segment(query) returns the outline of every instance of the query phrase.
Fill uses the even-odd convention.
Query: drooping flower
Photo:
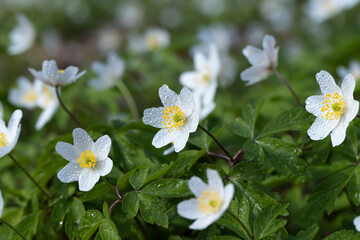
[[[0,220],[2,216],[4,203],[1,191],[0,189]]]
[[[98,74],[98,78],[94,78],[90,80],[90,86],[91,86],[96,89],[101,90],[106,89],[111,87],[116,83],[114,82],[119,81],[125,69],[125,64],[123,60],[124,59],[119,58],[116,53],[112,52],[108,54],[107,58],[107,62],[106,64],[96,61],[91,64],[91,67],[94,72]]]
[[[14,88],[10,90],[8,98],[9,102],[16,106],[29,109],[33,109],[37,106],[39,97],[41,93],[43,86],[42,82],[38,80],[36,80],[32,83],[28,78],[22,76],[17,79],[18,88]]]
[[[357,231],[360,232],[360,216],[357,216],[353,221],[353,223]]]
[[[40,80],[44,83],[51,86],[58,87],[62,87],[66,85],[68,85],[74,82],[86,72],[84,71],[83,71],[78,74],[78,68],[73,66],[70,66],[63,70],[59,70],[57,65],[55,61],[53,60],[47,61],[49,60],[45,60],[42,64],[42,69],[41,71],[37,71],[31,68],[29,68],[29,70],[35,78],[39,79]]]
[[[252,66],[246,69],[242,72],[240,76],[243,81],[248,81],[246,85],[251,85],[265,79],[272,73],[274,68],[276,68],[278,59],[278,55],[279,47],[275,47],[276,41],[274,37],[269,35],[266,35],[263,40],[263,50],[257,48],[252,46],[247,46],[243,49],[243,53],[248,60],[252,65]]]
[[[20,110],[15,110],[11,116],[7,127],[5,124],[4,120],[0,118],[0,158],[10,153],[17,143],[21,128],[20,121],[22,117],[22,111]]]
[[[345,66],[340,66],[337,68],[337,72],[340,77],[343,78],[349,73],[351,73],[354,77],[356,81],[360,80],[360,64],[359,62],[355,60],[351,60],[349,66],[349,68],[343,67]]]
[[[346,75],[340,89],[336,84],[334,79],[327,71],[322,71],[316,74],[316,79],[323,95],[316,95],[308,97],[305,102],[306,104],[305,109],[317,117],[315,121],[307,132],[309,136],[312,140],[320,140],[326,137],[330,133],[332,144],[334,146],[340,145],[344,140],[346,136],[346,130],[349,124],[356,116],[359,110],[359,102],[353,99],[353,93],[355,86],[355,78],[350,74]]]
[[[219,174],[216,170],[207,169],[208,184],[204,183],[201,179],[197,177],[193,177],[189,180],[188,184],[190,189],[194,194],[196,198],[191,199],[183,201],[177,205],[177,210],[179,215],[185,218],[190,219],[195,219],[196,221],[192,223],[189,227],[191,229],[198,230],[202,230],[206,228],[211,224],[218,220],[227,209],[233,197],[234,193],[234,188],[233,184],[229,184],[224,187],[222,180]]]
[[[191,91],[184,87],[178,95],[170,89],[167,85],[163,85],[159,90],[159,96],[164,107],[154,108],[149,108],[144,110],[144,115],[142,121],[146,124],[154,127],[161,128],[154,137],[152,143],[156,148],[160,148],[172,142],[173,142],[176,152],[180,151],[184,148],[189,137],[189,134],[196,131],[199,120],[199,114],[194,110],[193,95]]]
[[[36,35],[36,33],[32,23],[29,20],[24,14],[19,14],[16,16],[18,24],[10,33],[10,36],[11,44],[8,48],[8,53],[11,55],[15,55],[20,54],[26,51],[31,48],[34,42]]]
[[[101,137],[94,143],[93,141],[86,131],[80,128],[77,128],[73,130],[74,145],[63,142],[58,142],[55,149],[61,156],[69,162],[57,175],[57,176],[61,182],[66,183],[77,181],[79,182],[79,189],[82,191],[90,191],[98,181],[101,176],[105,176],[112,170],[113,162],[108,156],[111,145],[111,140],[109,136],[105,135]]]

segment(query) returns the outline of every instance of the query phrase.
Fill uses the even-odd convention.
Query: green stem
[[[245,231],[249,239],[253,240],[254,239],[250,233],[247,229],[246,227],[238,217],[230,211],[228,210],[225,211],[230,214],[233,218],[235,218]]]
[[[302,107],[303,106],[301,102],[295,92],[289,84],[287,80],[274,68],[273,70],[275,74],[283,83],[290,91],[293,96],[296,100],[297,104]]]
[[[124,83],[120,80],[119,81],[115,81],[117,82],[115,83],[118,88],[123,95],[130,109],[132,117],[138,121],[139,120],[139,116],[137,107],[135,101],[130,92]]]
[[[117,197],[118,198],[119,198],[117,193],[116,192],[115,187],[109,182],[108,181],[104,176],[101,176],[102,181],[106,184],[110,191],[114,193]],[[120,199],[121,201],[121,198]]]
[[[76,124],[81,128],[85,129],[82,125],[76,118],[68,109],[63,102],[60,96],[60,92],[59,91],[60,87],[56,86],[58,87],[55,87],[56,91],[56,95],[60,104],[65,111]]]
[[[8,155],[19,168],[25,173],[28,177],[37,187],[46,197],[50,199],[50,194],[45,191],[36,181],[22,165],[10,154],[8,154]]]
[[[0,222],[4,223],[6,225],[16,233],[17,233],[17,234],[21,239],[26,240],[26,238],[14,227],[9,223],[3,219],[0,218]]]

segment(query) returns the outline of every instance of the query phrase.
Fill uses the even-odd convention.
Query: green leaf
[[[141,187],[145,180],[149,171],[149,167],[145,166],[141,166],[140,168],[136,169],[135,173],[130,177],[130,183],[134,189],[138,190]]]
[[[116,226],[120,236],[124,239],[139,240],[147,239],[146,238],[143,231],[142,230],[139,226],[134,219],[130,219],[125,216],[126,215],[120,212],[122,211],[113,211],[111,217]]]
[[[274,233],[285,225],[287,221],[283,219],[276,219],[279,215],[283,215],[284,212],[288,205],[289,204],[277,204],[273,205],[269,205],[264,208],[259,214],[256,219],[254,225],[254,235],[255,239],[260,239],[268,236]]]
[[[229,173],[230,178],[236,181],[253,180],[264,180],[267,174],[267,171],[261,169],[261,168],[258,164],[251,162],[240,162],[237,164],[232,168],[231,169]]]
[[[107,218],[101,224],[99,228],[99,232],[101,236],[102,240],[119,240],[121,239],[119,235],[118,236],[118,231],[114,223],[111,219]]]
[[[108,205],[105,201],[103,204],[103,216],[106,218],[110,218],[109,206]]]
[[[353,174],[355,166],[350,166],[339,171],[333,174],[326,178],[317,185],[310,196],[309,200],[309,204],[305,212],[306,218],[310,223],[314,223],[318,221],[323,215],[323,211],[326,209],[329,215],[332,211],[335,203],[335,200],[340,193],[350,180]]]
[[[343,230],[336,232],[325,238],[322,240],[356,240],[360,239],[360,233],[355,233],[354,231],[350,230]]]
[[[246,232],[244,228],[240,223],[238,219],[237,219],[232,215],[228,212],[225,212],[221,218],[217,221],[217,223],[231,230],[235,233],[239,235],[241,237],[248,240],[252,240],[251,239]]]
[[[87,202],[97,198],[106,194],[110,190],[106,187],[105,183],[102,183],[95,185],[90,191],[86,192],[82,192],[78,194],[81,201],[83,202]]]
[[[151,224],[155,224],[162,227],[167,228],[168,228],[169,221],[168,223],[168,217],[166,213],[166,209],[165,205],[162,201],[157,198],[145,193],[139,193],[138,196],[140,200],[140,211],[145,221]]]
[[[37,229],[39,221],[39,219],[42,213],[42,211],[38,211],[38,212],[33,213],[24,217],[16,226],[15,228],[21,233],[28,239],[32,239]],[[10,234],[9,239],[18,239],[18,235],[14,232],[12,231]]]
[[[170,166],[171,166],[168,172],[165,176],[165,177],[172,178],[178,178],[186,172],[190,170],[191,168],[197,161],[200,158],[205,154],[205,150],[198,151],[194,150],[190,150],[190,151],[181,152],[176,160],[172,162]]]
[[[65,215],[66,215],[68,210],[68,206],[67,199],[60,199],[54,206],[52,211],[50,219],[55,231],[59,231],[62,227],[64,222]]]
[[[141,190],[142,193],[146,193],[157,197],[169,197],[167,198],[176,197],[185,197],[191,195],[192,195],[192,193],[188,187],[188,183],[186,180],[178,179],[163,179],[156,181],[148,185]]]
[[[346,132],[346,137],[344,141],[341,145],[336,148],[336,150],[340,152],[346,156],[349,156],[351,160],[356,160],[356,159],[358,155],[358,142],[356,132],[356,128],[355,130],[354,124],[350,124]]]
[[[244,107],[242,113],[242,117],[237,118],[237,119],[230,124],[230,129],[236,134],[242,137],[253,139],[254,137],[254,128],[256,119],[260,108],[262,104],[263,103],[258,103],[253,106],[249,104],[248,104]]]
[[[246,160],[251,161],[255,160],[259,162],[261,162],[265,157],[262,149],[260,145],[256,143],[253,139],[249,139],[244,143],[243,148],[244,152],[244,156]]]
[[[350,199],[353,203],[354,205],[359,206],[360,204],[360,165],[359,165],[355,167],[354,173],[351,178],[348,187],[348,194]]]
[[[97,210],[90,210],[86,212],[81,219],[80,224],[79,235],[80,239],[85,240],[86,240],[90,239],[92,235],[93,235],[100,225],[104,218],[102,214]]]
[[[313,224],[313,225],[309,227],[305,230],[303,230],[299,231],[297,235],[296,234],[296,239],[299,240],[312,240],[315,236],[319,229],[319,227],[315,224]]]
[[[209,240],[240,240],[240,239],[234,236],[217,236],[213,237],[210,237]]]
[[[257,138],[261,138],[278,132],[293,130],[304,130],[304,131],[309,128],[309,123],[313,120],[313,116],[306,111],[301,107],[297,107],[290,110],[284,112],[280,114],[275,118],[270,121],[262,130],[257,137]]]
[[[304,175],[307,169],[307,165],[305,161],[297,156],[301,153],[301,149],[291,144],[282,141],[278,139],[270,138],[265,138],[257,141],[257,143],[262,147],[267,159],[271,162],[275,169],[282,173],[282,174],[287,175],[289,170],[297,175]]]
[[[122,208],[124,213],[126,213],[127,217],[130,218],[134,218],[137,214],[139,206],[139,199],[136,192],[128,192],[130,193],[126,194],[122,201]]]
[[[144,185],[161,177],[167,173],[170,170],[171,166],[166,164],[163,164],[159,166],[155,166],[153,170],[152,171],[148,173],[146,180],[141,184]]]
[[[65,231],[69,239],[74,239],[78,232],[78,227],[80,223],[80,221],[82,217],[86,212],[83,204],[79,198],[74,197],[71,202],[69,208],[68,214],[66,215],[65,222]]]

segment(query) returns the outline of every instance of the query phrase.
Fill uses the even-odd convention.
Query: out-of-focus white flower
[[[229,25],[218,24],[203,28],[199,29],[197,36],[200,41],[204,44],[214,43],[220,52],[228,52],[232,44],[235,37],[235,32],[234,27],[230,25]]]
[[[11,116],[7,127],[5,124],[4,120],[0,118],[0,158],[6,155],[10,152],[11,152],[17,143],[21,128],[20,121],[22,117],[22,111],[20,110],[15,110]]]
[[[10,90],[8,98],[8,101],[12,104],[19,107],[30,109],[34,109],[38,104],[38,100],[42,90],[43,86],[42,82],[36,79],[33,83],[27,78],[22,76],[17,79],[18,88],[14,89],[14,88]]]
[[[315,121],[307,132],[309,136],[312,140],[320,140],[326,137],[330,132],[332,144],[334,146],[340,145],[344,140],[346,136],[346,130],[349,124],[356,116],[359,110],[359,102],[353,99],[353,92],[355,88],[355,78],[350,74],[346,75],[342,83],[341,90],[336,84],[332,76],[327,71],[322,71],[316,74],[316,79],[323,95],[314,95],[306,99],[306,110],[317,117]]]
[[[198,7],[203,14],[211,16],[217,16],[221,15],[225,8],[225,5],[226,1],[220,0],[197,0],[196,2],[198,6]]]
[[[169,33],[165,30],[160,28],[151,27],[146,30],[143,36],[138,35],[134,35],[130,36],[129,41],[129,45],[132,51],[139,53],[149,51],[153,51],[166,48],[169,45],[170,41],[170,37]]]
[[[1,191],[0,189],[0,219],[2,216],[4,203]]]
[[[293,21],[294,11],[294,1],[288,0],[263,0],[260,5],[260,11],[261,15],[264,19],[268,21],[275,30],[280,32],[282,31],[286,31],[291,25]]]
[[[323,22],[332,17],[338,14],[342,11],[353,7],[360,1],[358,0],[309,0],[306,6],[305,5],[305,10],[307,14],[313,22],[318,23],[319,23]]]
[[[86,72],[82,70],[82,72],[78,74],[78,68],[73,66],[69,66],[64,70],[59,70],[57,65],[55,61],[53,60],[47,61],[49,60],[45,60],[42,64],[42,69],[41,71],[37,71],[31,68],[29,68],[29,70],[35,78],[39,79],[40,80],[44,83],[51,86],[58,87],[62,87],[66,85],[68,85],[74,82]]]
[[[360,216],[357,216],[353,221],[353,223],[357,231],[360,232]]]
[[[97,31],[96,36],[96,43],[97,47],[101,52],[106,54],[112,51],[116,51],[120,46],[122,42],[123,39],[121,34],[117,28],[113,26],[103,26]]]
[[[181,151],[185,146],[189,137],[189,134],[196,131],[199,120],[199,114],[194,110],[193,95],[191,91],[184,87],[178,95],[170,89],[167,85],[163,85],[159,90],[159,96],[164,107],[154,108],[149,108],[144,110],[144,115],[142,121],[146,124],[154,127],[161,128],[154,137],[152,143],[156,148],[160,148],[172,142],[173,142],[176,152]]]
[[[159,22],[164,26],[168,27],[169,28],[174,28],[178,26],[181,22],[183,18],[183,15],[178,8],[174,7],[165,7],[160,13],[158,19],[159,17]]]
[[[11,31],[9,37],[10,35],[11,44],[8,48],[8,53],[11,55],[15,55],[20,54],[26,51],[31,48],[34,42],[36,35],[36,33],[32,23],[30,21],[24,14],[18,14],[16,17],[18,23],[16,27]]]
[[[58,142],[55,149],[61,156],[69,162],[57,175],[57,176],[61,182],[66,183],[77,181],[79,182],[79,191],[90,191],[98,181],[101,176],[105,176],[112,170],[113,162],[108,156],[111,145],[111,140],[109,136],[105,135],[101,137],[94,143],[93,141],[86,131],[80,128],[77,128],[73,130],[74,145],[63,142]]]
[[[43,109],[43,110],[38,119],[36,123],[35,128],[36,130],[40,130],[47,122],[49,122],[55,113],[59,105],[58,98],[57,100],[55,87],[52,87],[47,85],[41,84],[43,85],[41,93],[38,99],[38,106]]]
[[[92,71],[94,71],[98,76],[98,78],[95,78],[91,79],[89,84],[94,88],[100,90],[106,89],[111,87],[116,83],[114,82],[119,81],[125,69],[125,64],[123,60],[124,59],[119,58],[115,52],[112,52],[108,54],[107,58],[107,62],[106,64],[96,61],[91,64]]]
[[[185,218],[190,219],[196,219],[189,227],[191,229],[198,230],[202,230],[206,228],[213,223],[218,220],[227,209],[233,197],[234,193],[234,187],[232,183],[229,184],[224,187],[222,180],[219,174],[216,170],[207,169],[208,184],[204,183],[200,178],[194,176],[189,180],[188,184],[190,189],[194,194],[196,198],[194,198],[180,202],[177,206],[177,210],[179,215]]]
[[[351,73],[354,77],[356,81],[360,79],[360,66],[359,62],[355,60],[351,60],[349,66],[349,68],[343,67],[345,66],[340,66],[337,68],[337,72],[339,76],[343,78],[349,73]]]
[[[141,4],[141,3],[132,0],[130,1],[121,2],[118,6],[116,16],[120,24],[126,28],[130,29],[138,26],[142,23],[144,16],[144,10]]]
[[[278,55],[279,47],[275,47],[276,41],[273,36],[266,35],[263,40],[263,50],[257,48],[252,46],[247,46],[243,49],[243,53],[248,60],[252,65],[251,67],[243,71],[240,76],[243,81],[248,81],[247,86],[254,84],[260,81],[265,79],[272,73],[274,68],[276,68],[278,59]]]

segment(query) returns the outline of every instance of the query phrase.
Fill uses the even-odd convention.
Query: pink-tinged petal
[[[325,99],[324,95],[315,95],[307,98],[305,102],[306,103],[305,108],[308,112],[316,116],[317,117],[321,117],[323,114],[322,110],[321,112],[322,105],[322,101],[323,103]]]
[[[178,97],[177,106],[182,110],[185,115],[185,117],[189,116],[193,111],[194,105],[193,95],[191,91],[187,88],[185,87],[183,87]]]
[[[92,189],[99,180],[100,178],[98,171],[90,169],[83,169],[81,172],[79,179],[79,190],[82,191],[88,191]]]
[[[162,129],[157,132],[152,141],[152,145],[157,148],[160,148],[172,142],[176,139],[178,135],[178,131],[174,130],[175,131],[172,131],[168,129]]]
[[[80,156],[81,152],[72,145],[68,143],[64,142],[58,142],[55,148],[56,152],[62,156],[65,159],[71,162],[76,162],[77,164],[77,160]]]
[[[97,160],[100,161],[107,159],[110,151],[111,145],[111,140],[109,136],[107,135],[105,135],[101,137],[94,143],[93,147],[93,151]]]
[[[248,68],[242,72],[240,76],[243,81],[248,81],[247,86],[252,85],[265,79],[272,73],[272,70],[266,67],[258,66],[253,66],[249,68]]]
[[[220,196],[223,197],[224,195],[224,187],[223,182],[218,172],[218,171],[212,169],[208,169],[206,170],[208,181],[208,186],[213,189],[219,192]]]
[[[339,122],[335,128],[333,130],[330,135],[331,137],[332,146],[334,147],[339,145],[345,140],[346,134],[346,130],[349,124],[350,123],[343,118],[341,118]]]
[[[185,147],[189,137],[189,131],[187,126],[185,124],[183,127],[179,128],[178,133],[178,135],[174,141],[173,141],[175,149],[175,152],[179,152]]]
[[[266,35],[263,40],[263,48],[272,67],[276,67],[279,48],[275,48],[276,41],[274,37],[269,35]]]
[[[209,190],[209,186],[202,181],[199,177],[193,176],[193,178],[192,176],[188,182],[188,184],[190,189],[194,194],[196,198],[198,198],[202,195],[204,191],[208,191]]]
[[[57,176],[60,181],[64,183],[68,183],[76,181],[78,181],[81,173],[82,171],[82,169],[78,163],[74,162],[69,162],[64,168],[58,172]]]
[[[176,106],[177,101],[177,97],[178,97],[176,93],[170,89],[169,88],[165,83],[163,86],[159,88],[159,96],[162,103],[164,107],[172,106]]]
[[[316,118],[314,122],[308,130],[307,132],[309,136],[312,140],[320,140],[324,138],[329,135],[329,134],[336,126],[339,122],[340,121],[339,119],[333,120],[327,120],[323,118]]]
[[[180,216],[184,218],[191,219],[196,219],[201,218],[205,216],[205,214],[198,209],[198,205],[199,203],[197,199],[193,198],[191,199],[180,202],[177,206],[177,211]]]
[[[85,130],[80,128],[77,128],[73,130],[74,146],[79,149],[77,150],[83,151],[88,150],[92,151],[93,149],[94,142],[93,141],[89,135]]]
[[[144,115],[142,119],[143,123],[157,128],[163,128],[164,124],[163,126],[164,117],[163,119],[164,113],[164,107],[161,107],[157,108],[149,108],[144,110]]]
[[[112,169],[113,165],[113,161],[109,158],[105,159],[107,160],[101,161],[97,161],[96,164],[96,169],[100,176],[104,176],[110,173]]]
[[[324,95],[327,94],[332,94],[337,93],[341,95],[341,96],[343,95],[341,89],[337,86],[333,77],[327,72],[323,70],[316,74],[316,79],[319,85],[321,91]]]
[[[258,48],[251,46],[247,46],[242,50],[243,54],[248,60],[252,65],[259,66],[263,66],[267,67],[271,64],[270,63],[266,54],[264,51]]]

